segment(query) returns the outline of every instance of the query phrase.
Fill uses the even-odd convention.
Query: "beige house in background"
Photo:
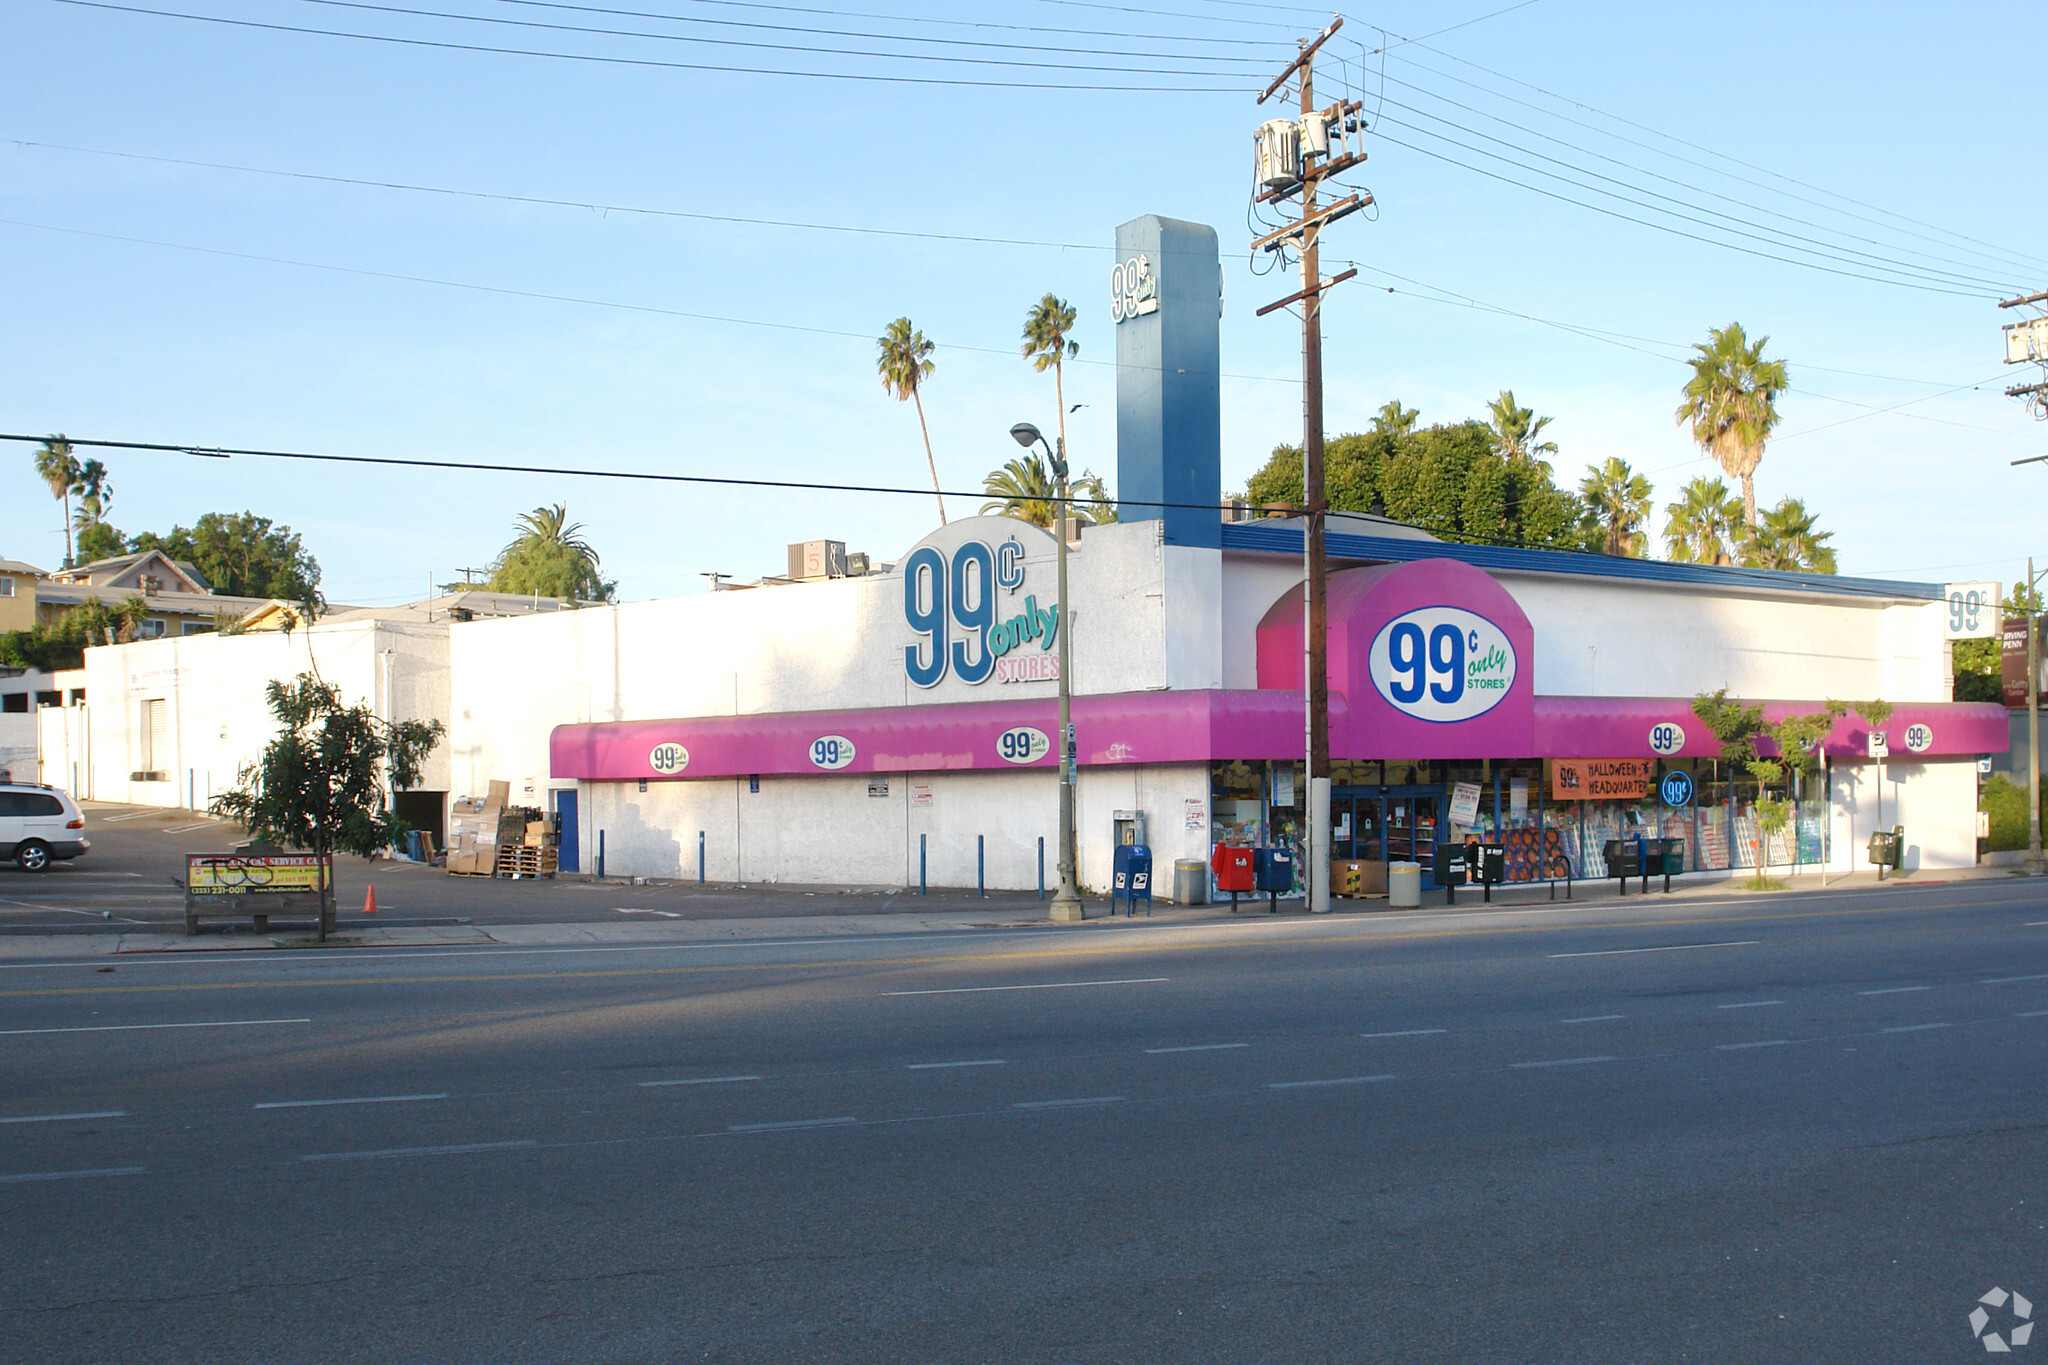
[[[29,629],[36,621],[36,587],[41,571],[25,563],[0,558],[0,632]]]
[[[290,606],[270,600],[216,595],[196,567],[153,550],[99,560],[31,581],[34,621],[47,624],[91,600],[112,607],[139,595],[149,604],[150,614],[137,629],[138,638],[150,639],[202,634],[215,630],[223,617],[242,617],[272,606]]]

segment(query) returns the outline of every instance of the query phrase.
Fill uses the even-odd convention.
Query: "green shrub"
[[[2029,812],[2026,790],[2000,773],[1990,778],[1981,790],[1979,808],[1989,813],[1989,850],[1994,851],[2014,851],[2027,849],[2028,843]],[[2044,790],[2048,790],[2048,780],[2044,780]]]

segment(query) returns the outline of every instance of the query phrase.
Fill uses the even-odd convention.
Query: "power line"
[[[255,30],[332,37],[409,47],[654,69],[970,88],[1032,89],[1116,93],[1244,94],[1242,86],[1116,85],[1099,83],[983,80],[870,72],[813,71],[680,62],[609,55],[568,53],[326,29],[122,5],[105,0],[49,0],[53,3],[97,10],[165,18]]]
[[[692,5],[764,12],[812,15],[837,19],[868,19],[895,23],[1070,36],[1127,38],[1152,41],[1195,42],[1252,46],[1272,46],[1283,39],[1249,39],[1212,36],[1153,34],[1136,34],[1120,30],[1096,30],[998,22],[986,19],[954,19],[941,17],[875,13],[769,3],[758,0],[682,0]],[[1210,16],[1183,16],[1201,23],[1219,22]],[[661,16],[691,22],[681,16]],[[509,4],[515,0],[499,0]]]

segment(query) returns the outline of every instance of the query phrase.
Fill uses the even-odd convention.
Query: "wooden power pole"
[[[1315,107],[1312,66],[1317,51],[1343,24],[1336,17],[1319,35],[1301,42],[1299,55],[1259,96],[1261,104],[1292,81],[1299,81],[1299,120],[1270,120],[1256,133],[1257,204],[1277,204],[1298,196],[1298,217],[1251,242],[1253,251],[1295,252],[1300,260],[1300,289],[1256,311],[1259,317],[1299,303],[1303,326],[1304,592],[1304,670],[1308,836],[1302,867],[1308,907],[1313,912],[1328,912],[1331,841],[1325,534],[1326,493],[1324,480],[1321,297],[1326,290],[1356,275],[1355,267],[1325,281],[1318,266],[1320,229],[1373,203],[1371,195],[1361,190],[1322,206],[1317,193],[1322,182],[1366,160],[1364,151],[1346,146],[1345,133],[1358,131],[1358,102],[1342,100],[1324,110]]]

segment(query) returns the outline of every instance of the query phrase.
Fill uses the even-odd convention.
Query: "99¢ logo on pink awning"
[[[1472,719],[1490,711],[1506,697],[1517,676],[1517,661],[1512,643],[1504,631],[1485,618],[1462,608],[1440,606],[1415,609],[1388,622],[1375,637],[1369,653],[1369,673],[1379,694],[1398,711],[1427,722],[1451,723]]]

